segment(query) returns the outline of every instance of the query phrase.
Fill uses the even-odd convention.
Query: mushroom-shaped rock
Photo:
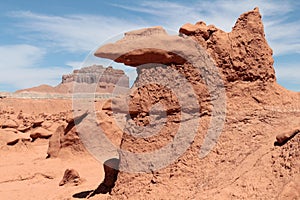
[[[126,33],[124,38],[117,42],[112,44],[108,44],[101,47],[95,52],[95,56],[105,58],[111,59],[117,62],[122,63],[126,65],[133,66],[137,66],[150,63],[171,64],[182,64],[186,62],[184,55],[189,50],[180,45],[186,40],[184,38],[177,36],[171,36],[167,34],[165,30],[161,27],[151,27],[153,28],[148,28],[134,31]]]

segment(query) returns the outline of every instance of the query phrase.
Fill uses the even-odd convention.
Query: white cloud
[[[124,32],[142,27],[135,22],[131,23],[125,20],[112,17],[106,17],[99,15],[81,15],[55,16],[42,14],[38,14],[30,12],[19,11],[17,12],[11,12],[9,16],[18,20],[16,24],[24,34],[20,33],[21,37],[31,44],[38,44],[41,48],[31,45],[16,45],[0,46],[0,55],[6,59],[2,61],[0,68],[2,71],[0,77],[0,84],[7,85],[13,89],[27,88],[43,84],[55,85],[59,83],[61,75],[72,72],[71,66],[74,69],[95,64],[99,62],[92,52],[100,45],[104,43],[116,41],[122,37]],[[71,68],[61,67],[40,66],[40,61],[47,61],[46,54],[59,51],[66,53],[64,54],[72,53],[78,55],[83,53],[90,52],[85,60],[79,61],[71,61],[63,63]],[[105,66],[112,62],[109,59],[102,63]],[[47,49],[46,53],[43,49]]]
[[[300,39],[298,39],[300,34],[299,19],[293,22],[289,22],[286,16],[291,12],[295,10],[297,2],[287,1],[284,4],[277,1],[265,1],[255,0],[251,1],[217,0],[215,1],[198,1],[188,4],[184,2],[178,3],[167,1],[140,1],[135,4],[128,5],[118,4],[112,4],[113,6],[132,11],[138,16],[142,14],[147,15],[142,21],[131,21],[116,17],[110,17],[99,15],[85,15],[81,14],[61,16],[55,16],[21,11],[17,12],[13,12],[9,15],[20,20],[18,26],[27,31],[23,37],[30,37],[30,35],[41,42],[47,47],[52,47],[52,50],[58,51],[77,52],[86,52],[106,42],[106,40],[129,30],[150,26],[161,25],[168,29],[177,31],[184,24],[188,22],[193,23],[200,21],[204,21],[208,24],[213,24],[229,33],[239,15],[258,6],[263,16],[263,20],[265,25],[266,36],[274,51],[275,55],[285,54],[293,51],[300,52]],[[136,18],[141,19],[141,17]]]
[[[70,70],[66,68],[53,67],[49,68],[40,68],[40,62],[43,58],[45,54],[44,50],[34,46],[23,44],[19,45],[12,45],[0,46],[0,53],[1,57],[0,70],[1,70],[0,77],[0,84],[9,85],[11,89],[26,88],[36,86],[42,84],[46,84],[57,85],[58,81],[62,74],[63,74]]]
[[[77,61],[70,61],[66,63],[66,65],[72,67],[74,69],[79,69],[83,67],[83,62]]]
[[[44,50],[37,47],[30,45],[22,44],[20,45],[12,45],[0,46],[0,50],[1,60],[0,68],[2,72],[9,69],[18,67],[19,66],[29,66],[39,61],[44,57],[45,52]]]
[[[1,64],[0,68],[4,73],[0,74],[1,83],[8,83],[13,84],[17,87],[28,87],[38,83],[48,83],[53,84],[66,71],[71,71],[61,68],[47,68],[39,68],[38,64],[45,54],[46,47],[48,51],[61,51],[67,53],[82,53],[89,52],[99,45],[107,42],[111,42],[122,37],[122,33],[134,29],[157,25],[161,25],[177,32],[180,27],[187,22],[194,23],[198,21],[204,21],[208,24],[213,24],[226,31],[230,31],[239,15],[258,6],[263,16],[263,20],[265,25],[266,36],[271,47],[274,51],[275,56],[291,53],[300,53],[300,20],[289,21],[287,16],[293,11],[298,8],[295,1],[285,1],[284,3],[276,1],[262,1],[258,0],[248,1],[221,0],[209,1],[194,1],[190,3],[183,1],[179,3],[167,1],[155,1],[138,1],[133,5],[128,6],[121,3],[114,6],[131,11],[131,15],[136,14],[138,20],[134,21],[130,20],[121,19],[120,16],[110,17],[99,15],[86,15],[80,14],[72,15],[56,16],[22,11],[10,13],[10,17],[16,18],[16,25],[22,29],[20,35],[25,38],[32,44],[38,44],[44,47],[43,49],[28,45],[24,45],[0,46],[0,54],[4,59]],[[89,54],[86,60],[65,62],[65,64],[74,68],[79,68],[81,65],[99,63],[93,55]],[[285,69],[277,71],[278,76],[294,76],[294,73],[286,74]],[[106,40],[112,38],[110,41]]]
[[[299,80],[300,74],[300,69],[298,65],[286,65],[281,67],[276,68],[276,74],[278,74],[278,76],[277,77],[283,80],[285,80],[298,79],[300,83],[300,78]]]
[[[230,32],[236,21],[241,14],[250,10],[258,6],[262,15],[267,39],[269,44],[273,50],[275,56],[288,54],[291,53],[300,53],[300,22],[299,18],[292,21],[288,18],[289,14],[299,8],[299,3],[296,1],[285,1],[284,3],[277,1],[262,1],[258,0],[248,1],[239,1],[231,0],[225,1],[221,0],[211,1],[198,1],[192,4],[178,3],[163,1],[143,1],[135,6],[113,5],[115,6],[132,11],[152,15],[156,21],[155,22],[169,28],[178,30],[180,26],[188,22],[190,23],[194,23],[198,21],[204,21],[208,24],[213,24],[217,27],[225,31]],[[290,65],[283,67],[277,67],[275,62],[276,73],[279,83],[292,90],[300,91],[300,69],[298,65]]]
[[[240,15],[241,14],[254,8],[259,7],[262,14],[265,27],[266,36],[274,51],[274,55],[280,55],[292,52],[300,52],[300,41],[299,37],[300,33],[300,20],[289,22],[286,15],[293,11],[295,11],[297,2],[293,1],[285,1],[284,3],[276,1],[262,1],[258,0],[248,1],[238,1],[230,0],[226,1],[220,0],[214,1],[198,1],[192,4],[177,3],[166,1],[143,1],[134,6],[127,6],[120,4],[114,6],[136,12],[148,14],[153,16],[156,24],[158,23],[170,29],[174,29],[178,30],[182,25],[188,22],[190,23],[194,23],[198,21],[204,21],[208,24],[213,24],[225,31],[229,32]]]
[[[33,35],[34,39],[44,43],[48,47],[52,47],[58,51],[79,52],[86,52],[91,50],[103,43],[109,38],[129,30],[135,29],[141,27],[138,24],[129,22],[125,20],[112,17],[106,17],[99,15],[82,15],[54,16],[20,11],[22,12],[13,12],[9,15],[20,20],[18,24],[21,28],[29,32],[26,32],[27,36]]]
[[[277,81],[288,89],[296,91],[300,91],[300,78],[299,80],[300,74],[300,70],[299,65],[294,63],[289,63],[291,64],[286,64],[282,66],[278,67],[277,66],[275,72],[276,70]]]

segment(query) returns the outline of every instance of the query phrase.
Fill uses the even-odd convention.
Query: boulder
[[[5,145],[14,145],[20,141],[24,142],[25,141],[31,141],[31,137],[30,137],[29,133],[23,133],[16,131],[18,130],[1,129],[0,130],[0,141]]]
[[[17,122],[15,120],[11,119],[7,119],[5,120],[4,120],[2,124],[0,126],[2,126],[2,128],[17,128],[19,126]]]
[[[41,127],[39,127],[36,129],[32,131],[34,132],[30,133],[30,137],[34,140],[38,138],[40,138],[47,139],[51,137],[53,133],[48,130]]]
[[[300,132],[300,129],[294,129],[292,130],[280,133],[276,135],[276,142],[278,145],[282,145],[284,144],[290,139]]]
[[[44,121],[44,119],[42,118],[38,118],[34,120],[33,124],[33,128],[41,126]]]
[[[79,174],[76,170],[72,169],[66,169],[63,176],[62,180],[59,182],[59,186],[68,185],[74,186],[78,186],[82,181],[82,180],[79,175]]]
[[[24,133],[25,132],[29,131],[31,128],[31,126],[24,126],[23,124],[21,125],[16,129],[19,131]]]

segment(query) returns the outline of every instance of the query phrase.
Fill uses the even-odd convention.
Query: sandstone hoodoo
[[[275,72],[273,66],[272,50],[267,43],[265,37],[264,28],[258,8],[253,9],[255,10],[242,14],[229,34],[212,25],[206,26],[205,22],[199,22],[194,25],[190,24],[183,25],[179,30],[180,34],[191,37],[201,44],[213,58],[217,65],[221,70],[225,80],[231,82],[239,80],[246,81],[264,80],[269,81],[275,81]],[[182,64],[187,61],[180,56],[184,51],[183,55],[187,54],[188,49],[182,49],[180,44],[185,42],[184,37],[174,36],[169,36],[162,27],[154,27],[152,28],[139,30],[126,33],[123,39],[113,44],[106,45],[98,49],[95,53],[96,56],[111,59],[117,62],[120,62],[130,66],[137,66],[150,63],[171,64]],[[164,46],[168,46],[169,52],[166,52]]]
[[[55,158],[59,156],[62,149],[63,150],[69,150],[74,153],[80,153],[85,151],[84,147],[78,135],[78,133],[76,127],[88,114],[89,113],[85,112],[78,116],[74,116],[70,117],[70,115],[73,113],[69,113],[69,117],[65,119],[67,123],[59,124],[56,127],[56,129],[54,133],[50,139],[47,154],[47,158]]]
[[[156,27],[134,31],[125,34],[124,38],[115,43],[102,46],[95,52],[96,56],[107,58],[137,68],[138,76],[130,95],[123,103],[119,99],[105,104],[104,109],[108,112],[117,112],[128,113],[120,147],[120,171],[115,186],[112,191],[112,196],[118,199],[129,197],[135,199],[147,198],[167,199],[172,198],[187,199],[249,199],[253,198],[274,199],[280,196],[299,197],[296,192],[289,194],[286,184],[297,187],[291,180],[296,180],[300,170],[300,136],[293,131],[299,126],[300,114],[295,112],[280,112],[285,106],[294,107],[300,98],[299,93],[290,92],[277,84],[273,65],[272,50],[266,41],[262,19],[258,7],[240,16],[231,32],[227,33],[211,25],[199,22],[194,25],[186,24],[180,28],[178,36],[170,36],[160,27]],[[211,58],[218,70],[224,85],[217,85],[214,91],[207,88],[207,83],[217,83],[216,76],[209,77],[210,71],[210,61],[199,70],[190,62],[195,56],[191,49],[184,46],[192,40],[201,46],[199,52],[206,51],[201,56]],[[215,112],[220,116],[224,115],[220,107],[213,107],[220,98],[215,96],[224,86],[226,94],[226,116],[224,123],[211,127]],[[217,131],[220,127],[223,128],[219,138],[212,135],[211,141],[217,143],[205,158],[199,158],[199,152],[206,140],[206,135]],[[276,136],[288,128],[290,134],[284,135],[284,142],[288,143],[281,146],[275,146]],[[199,106],[184,107],[181,102],[198,102]],[[189,143],[187,148],[182,147],[185,142]],[[166,158],[166,154],[175,159]],[[185,89],[190,84],[191,90]],[[129,107],[124,106],[125,101]],[[196,119],[196,123],[190,122]],[[282,188],[285,192],[281,193]]]

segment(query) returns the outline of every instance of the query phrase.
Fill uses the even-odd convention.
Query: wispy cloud
[[[287,1],[283,4],[276,1],[262,1],[258,0],[248,1],[237,1],[231,0],[225,1],[221,0],[211,1],[197,1],[190,5],[184,2],[178,3],[167,1],[140,1],[133,5],[117,4],[112,4],[112,6],[131,11],[145,20],[131,21],[116,17],[110,17],[99,15],[85,15],[81,14],[61,16],[55,16],[22,11],[10,13],[10,16],[19,20],[16,24],[26,31],[23,37],[32,38],[57,51],[80,52],[86,52],[91,50],[104,42],[111,37],[130,30],[148,26],[161,25],[168,29],[177,31],[182,25],[188,22],[194,23],[200,20],[204,21],[208,24],[213,24],[222,29],[229,32],[237,19],[241,13],[251,10],[255,7],[259,7],[264,20],[267,39],[274,49],[274,54],[277,55],[288,53],[292,51],[300,52],[300,26],[299,28],[300,18],[292,22],[288,21],[287,15],[295,10],[297,2],[291,1]]]
[[[24,11],[11,12],[7,15],[14,20],[14,26],[18,27],[20,32],[18,36],[31,45],[20,45],[0,46],[0,54],[4,59],[0,65],[1,73],[1,84],[11,84],[15,87],[22,88],[31,86],[42,83],[46,83],[55,84],[61,75],[65,73],[70,73],[71,69],[61,68],[41,68],[40,63],[41,60],[46,61],[50,52],[63,52],[67,55],[73,55],[72,58],[68,58],[57,65],[66,65],[74,68],[78,68],[87,64],[99,63],[99,60],[89,55],[86,60],[78,60],[74,59],[74,55],[82,55],[107,42],[113,41],[121,37],[124,32],[135,29],[157,25],[161,25],[170,30],[174,30],[177,32],[180,27],[187,22],[194,23],[198,21],[204,21],[208,24],[213,24],[222,29],[229,32],[237,19],[241,13],[251,10],[255,7],[259,7],[262,14],[265,26],[266,36],[271,47],[273,48],[275,56],[292,53],[300,53],[300,18],[291,20],[288,16],[300,6],[296,1],[285,1],[284,3],[277,1],[262,1],[258,0],[248,1],[224,0],[206,1],[193,1],[193,3],[150,0],[151,1],[137,1],[129,6],[125,4],[114,4],[115,7],[130,11],[130,16],[136,16],[136,21],[123,19],[124,16],[109,16],[78,14],[57,16]],[[284,72],[278,70],[277,75],[279,76]]]
[[[258,6],[262,15],[267,39],[269,44],[273,50],[275,56],[284,55],[292,53],[300,53],[300,18],[293,19],[289,18],[291,14],[299,9],[299,3],[296,1],[285,1],[284,3],[277,1],[262,1],[258,0],[248,1],[241,1],[231,0],[225,1],[221,0],[211,1],[197,1],[192,6],[185,2],[177,3],[166,1],[153,1],[143,1],[134,6],[125,6],[121,4],[113,5],[121,8],[135,12],[142,13],[153,16],[153,23],[158,23],[168,28],[178,30],[180,26],[188,22],[193,23],[200,21],[204,21],[208,24],[213,24],[219,28],[228,32],[232,29],[238,17],[243,13],[244,13]],[[276,65],[275,62],[276,73],[279,82],[290,89],[300,91],[300,80],[299,82],[300,73],[299,66],[295,64],[289,65],[282,67]]]
[[[299,80],[300,74],[300,69],[298,64],[294,63],[289,63],[291,64],[286,64],[283,66],[277,67],[276,70],[277,79],[280,84],[283,84],[283,82],[285,86],[291,90],[298,91],[300,91],[300,78]]]
[[[22,44],[20,45],[12,45],[0,46],[0,53],[1,57],[0,70],[1,70],[0,77],[0,85],[11,85],[10,89],[11,88],[17,89],[22,88],[33,87],[42,84],[46,84],[57,85],[58,81],[62,74],[70,70],[60,67],[42,68],[40,66],[40,61],[44,58],[45,50],[39,48],[31,45]]]
[[[204,21],[208,24],[213,24],[222,29],[228,32],[230,31],[240,14],[253,9],[255,7],[259,7],[262,14],[265,26],[266,36],[274,51],[274,55],[279,55],[294,52],[300,52],[300,41],[299,37],[300,33],[300,18],[292,22],[288,21],[287,15],[295,10],[297,2],[293,1],[285,1],[284,3],[277,1],[262,1],[258,0],[248,1],[238,1],[230,0],[226,1],[220,0],[214,1],[199,1],[193,4],[192,6],[184,3],[177,3],[166,1],[143,1],[134,6],[128,6],[120,4],[114,6],[128,10],[153,16],[154,22],[159,23],[169,28],[178,30],[180,26],[188,22],[193,23],[200,21]]]
[[[80,61],[70,61],[66,63],[66,65],[72,67],[74,69],[78,69],[82,68],[84,63]]]
[[[143,25],[138,25],[138,23],[132,23],[122,19],[111,17],[107,17],[99,15],[85,15],[77,14],[79,15],[56,16],[21,11],[17,12],[11,12],[8,16],[18,19],[17,26],[25,30],[27,39],[33,39],[38,40],[48,47],[52,47],[58,51],[79,52],[87,52],[106,41],[109,38],[126,31],[138,28]]]

